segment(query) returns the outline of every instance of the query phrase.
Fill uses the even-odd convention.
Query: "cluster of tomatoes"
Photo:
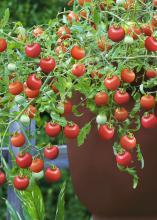
[[[105,34],[97,39],[93,38],[96,45],[96,53],[108,60],[108,63],[102,65],[112,65],[113,68],[109,69],[108,73],[103,73],[104,66],[100,65],[100,69],[94,70],[94,65],[98,65],[98,61],[85,63],[93,54],[88,51],[85,44],[78,42],[75,38],[75,43],[73,43],[73,37],[75,37],[72,27],[83,22],[90,24],[92,31],[97,31],[97,24],[94,23],[92,12],[89,14],[87,7],[93,4],[103,13],[107,13],[115,18],[120,19],[116,14],[112,14],[112,5],[118,4],[128,10],[132,8],[137,1],[131,0],[117,0],[111,3],[106,1],[78,0],[77,10],[79,8],[79,13],[71,11],[66,15],[67,23],[63,25],[59,25],[55,34],[56,38],[56,42],[54,50],[54,56],[42,55],[46,49],[40,42],[40,38],[47,32],[41,27],[35,28],[31,34],[33,37],[31,43],[27,43],[27,36],[24,42],[25,44],[25,53],[26,63],[29,59],[32,62],[38,58],[37,71],[33,71],[23,79],[21,81],[13,74],[16,70],[16,66],[13,62],[8,64],[8,70],[13,73],[9,76],[10,83],[7,90],[11,95],[16,103],[19,104],[24,101],[25,96],[29,104],[24,110],[19,119],[22,124],[27,123],[36,116],[37,108],[37,100],[44,95],[43,90],[46,84],[56,97],[57,105],[62,98],[63,104],[63,111],[59,116],[65,117],[73,112],[73,104],[69,97],[60,97],[60,88],[57,86],[58,78],[63,76],[55,76],[55,72],[58,68],[60,64],[59,59],[64,57],[63,54],[69,58],[70,56],[70,83],[72,83],[71,92],[75,92],[75,86],[82,78],[90,81],[92,89],[92,82],[95,86],[95,91],[93,97],[90,96],[89,100],[94,103],[96,118],[96,122],[98,125],[98,134],[104,140],[110,140],[114,138],[116,131],[117,124],[123,126],[126,120],[131,120],[130,113],[126,106],[132,99],[131,95],[127,90],[131,85],[133,88],[137,78],[136,68],[130,68],[124,65],[117,75],[118,62],[111,60],[109,55],[113,48],[117,49],[119,45],[124,44],[128,47],[134,43],[142,40],[142,48],[146,55],[157,51],[157,41],[155,37],[155,33],[157,26],[157,16],[153,15],[150,22],[138,25],[133,22],[128,22],[121,24],[121,22],[113,22],[109,25]],[[39,157],[33,157],[29,152],[29,148],[25,147],[27,143],[25,135],[20,131],[13,134],[11,138],[11,146],[20,148],[20,152],[16,158],[16,164],[21,169],[29,170],[32,176],[38,173],[43,173],[44,167],[44,160]],[[116,163],[124,167],[129,167],[132,162],[132,150],[136,148],[137,144],[136,138],[133,133],[128,130],[125,134],[121,135],[118,140],[120,148],[116,155]],[[71,139],[78,138],[81,130],[76,123],[67,121],[65,126],[61,125],[58,121],[52,120],[45,123],[45,134],[51,138],[55,138],[63,131],[65,137]],[[140,101],[140,106],[145,112],[141,118],[141,125],[147,129],[157,127],[157,118],[153,111],[156,103],[154,95],[150,94],[142,94],[139,92],[141,96]],[[44,174],[45,178],[48,182],[57,182],[61,177],[61,172],[59,168],[53,166],[46,169]],[[30,177],[22,174],[14,176],[13,184],[16,189],[23,190],[28,187]],[[43,151],[44,158],[51,160],[56,159],[59,153],[58,147],[54,146],[46,146]],[[149,80],[156,79],[157,75],[156,69],[152,68],[148,68],[144,70],[144,80]],[[7,39],[0,37],[0,53],[7,51]],[[0,186],[7,180],[4,172],[0,170]],[[16,41],[23,41],[22,36],[18,35]],[[153,0],[153,7],[157,8],[157,1]],[[103,113],[108,110],[110,108],[110,115]],[[68,5],[72,5],[75,1],[71,0]],[[87,69],[92,65],[93,71]],[[67,81],[69,76],[65,75]],[[147,2],[143,0],[143,5]],[[88,96],[85,100],[88,102]],[[63,59],[61,62],[67,61]]]

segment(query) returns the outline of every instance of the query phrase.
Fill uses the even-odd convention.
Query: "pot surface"
[[[132,187],[132,177],[125,173],[120,172],[117,167],[112,147],[114,141],[105,141],[100,139],[97,130],[97,126],[95,122],[93,122],[91,131],[84,143],[81,147],[77,147],[77,143],[76,140],[67,140],[68,146],[68,154],[70,162],[70,170],[75,191],[82,203],[86,206],[88,210],[96,216],[100,216],[100,218],[111,217],[142,216],[157,216],[157,174],[156,170],[157,164],[157,129],[147,129],[142,128],[138,134],[135,134],[138,143],[140,143],[145,162],[145,166],[143,170],[137,169],[140,177],[138,188],[134,190]],[[74,121],[81,127],[86,123],[93,118],[93,114],[86,109],[80,107],[80,111],[84,112],[84,115],[80,117],[75,117],[74,115],[70,115],[68,119]],[[75,104],[80,102],[80,95],[77,93],[72,101]],[[132,103],[127,106],[131,109]],[[135,165],[140,167],[140,163]]]

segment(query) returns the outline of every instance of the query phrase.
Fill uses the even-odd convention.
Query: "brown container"
[[[94,121],[92,124],[92,129],[88,137],[85,142],[81,147],[77,147],[77,143],[76,140],[67,140],[68,144],[68,154],[70,162],[70,170],[75,191],[81,201],[93,215],[95,220],[105,220],[112,217],[117,217],[116,220],[123,216],[125,220],[129,217],[136,217],[132,219],[143,217],[139,219],[146,219],[150,220],[152,216],[157,220],[157,170],[156,172],[157,164],[157,129],[147,129],[141,128],[140,132],[136,133],[137,142],[141,144],[141,147],[145,161],[145,166],[143,170],[138,170],[140,178],[138,188],[134,190],[132,187],[132,178],[127,174],[120,172],[117,168],[112,147],[114,141],[105,141],[100,139],[97,130],[97,126]],[[83,108],[79,110],[84,112],[84,116],[80,117],[70,116],[69,120],[72,120],[77,123],[81,127],[94,116],[86,109]],[[76,94],[73,103],[79,103],[80,99],[80,95]],[[132,104],[130,104],[126,107],[130,108]],[[140,163],[135,165],[139,167]]]

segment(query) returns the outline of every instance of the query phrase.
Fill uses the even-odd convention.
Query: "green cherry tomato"
[[[18,104],[22,104],[26,101],[24,96],[18,95],[16,96],[15,97],[15,102]]]
[[[105,124],[107,120],[107,118],[105,114],[101,115],[103,114],[99,114],[98,116],[97,114],[96,120],[97,124]]]
[[[23,114],[20,118],[20,122],[23,124],[27,124],[26,125],[30,123],[30,119],[28,115]]]
[[[32,171],[32,176],[34,180],[39,180],[43,178],[44,176],[44,171],[43,170],[37,173],[33,172]]]
[[[129,36],[125,36],[124,41],[125,44],[132,44],[134,41],[133,37]]]
[[[7,67],[9,71],[13,72],[14,71],[16,70],[16,64],[12,63],[9,63]]]

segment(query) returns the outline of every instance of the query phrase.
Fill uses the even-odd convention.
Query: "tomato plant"
[[[70,10],[59,13],[56,19],[46,24],[28,29],[25,29],[21,23],[11,22],[4,16],[0,23],[1,34],[0,39],[0,71],[0,101],[1,147],[5,146],[6,140],[10,135],[9,128],[14,123],[20,123],[19,128],[13,131],[9,140],[13,147],[20,147],[21,154],[16,158],[11,153],[12,160],[17,162],[16,167],[17,171],[10,175],[15,177],[15,181],[11,181],[15,188],[19,189],[23,181],[22,189],[26,188],[31,177],[34,173],[44,171],[43,155],[49,159],[57,158],[58,149],[52,146],[52,140],[59,135],[60,140],[64,136],[70,139],[77,139],[78,145],[83,144],[89,133],[94,122],[98,128],[97,134],[105,141],[112,140],[115,157],[119,168],[122,166],[127,173],[137,175],[135,159],[142,161],[142,151],[135,139],[136,133],[140,130],[141,125],[145,128],[156,128],[156,91],[157,81],[156,72],[157,30],[156,1],[126,1],[120,0],[112,1],[73,0],[68,4],[72,6]],[[45,178],[51,182],[59,180],[61,176],[58,168],[48,168],[45,172]],[[37,146],[32,146],[31,140],[32,136],[28,131],[24,132],[26,126],[30,127],[33,118],[36,122],[36,134],[38,141]],[[82,122],[81,117],[88,109],[93,117]],[[72,115],[80,118],[81,126],[68,118]],[[138,157],[133,159],[132,153],[138,149]],[[21,174],[27,170],[22,168],[28,168],[28,178]],[[40,142],[42,132],[45,132],[45,140]],[[80,94],[80,99],[73,100],[76,94]],[[31,155],[32,147],[36,151],[35,155]],[[4,160],[2,160],[2,171],[5,166]],[[18,110],[13,110],[16,103]],[[45,112],[47,117],[42,117]],[[130,135],[132,132],[135,136]]]

